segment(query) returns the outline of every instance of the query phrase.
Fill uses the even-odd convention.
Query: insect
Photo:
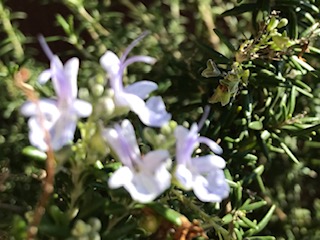
[[[217,66],[212,59],[209,59],[207,62],[207,68],[203,70],[201,74],[202,76],[207,78],[212,77],[217,77],[221,75],[221,72]]]

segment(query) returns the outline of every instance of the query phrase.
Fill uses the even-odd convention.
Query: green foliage
[[[203,232],[211,239],[290,239],[316,239],[320,237],[320,204],[318,182],[319,165],[320,93],[318,81],[320,73],[319,12],[320,0],[290,0],[222,1],[216,0],[164,1],[100,1],[63,0],[59,1],[40,1],[49,9],[54,2],[62,5],[70,14],[55,13],[56,21],[51,27],[58,25],[64,36],[52,32],[50,46],[64,41],[69,44],[67,50],[58,54],[64,57],[78,56],[82,59],[79,76],[80,98],[90,101],[95,106],[96,114],[85,123],[79,123],[75,144],[56,152],[55,189],[39,227],[38,239],[179,239],[171,232],[196,231],[199,240]],[[168,111],[172,113],[174,121],[158,131],[141,126],[137,129],[142,151],[161,148],[172,149],[174,143],[173,130],[177,124],[190,124],[200,119],[205,106],[210,104],[211,110],[203,128],[201,134],[218,141],[224,150],[223,157],[228,162],[225,171],[231,190],[230,196],[220,204],[198,202],[191,192],[183,192],[176,188],[170,189],[153,203],[144,205],[133,202],[125,189],[109,190],[107,183],[108,178],[121,165],[107,157],[110,151],[101,138],[101,125],[112,118],[111,94],[105,89],[105,74],[99,64],[99,58],[108,48],[118,54],[145,29],[152,33],[132,51],[136,54],[154,56],[158,61],[153,67],[137,64],[129,68],[125,81],[131,83],[144,78],[156,81],[159,85],[158,93],[164,97]],[[34,36],[28,36],[20,26],[20,19],[28,20],[28,14],[17,12],[8,1],[0,1],[0,35],[0,86],[3,93],[0,98],[0,239],[26,239],[26,230],[41,192],[41,183],[45,174],[45,154],[29,146],[26,120],[19,115],[19,108],[25,100],[23,94],[14,84],[15,74],[23,67],[30,71],[30,83],[43,96],[51,95],[52,89],[37,84],[35,80],[39,74],[49,64],[39,62],[35,49],[28,44],[36,41]],[[132,115],[128,115],[138,124],[137,119]]]

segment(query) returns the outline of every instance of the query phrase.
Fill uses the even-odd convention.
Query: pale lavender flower
[[[121,125],[116,124],[114,128],[105,128],[103,135],[111,148],[123,165],[113,173],[108,182],[109,187],[113,189],[123,187],[127,190],[133,199],[139,202],[144,203],[152,201],[163,192],[170,187],[171,181],[171,176],[166,167],[166,163],[169,158],[169,153],[165,150],[158,150],[152,151],[142,156],[139,149],[135,135],[135,130],[128,119],[122,121]]]
[[[87,117],[91,114],[92,110],[91,104],[85,101],[77,99],[77,77],[79,66],[79,58],[73,58],[67,61],[64,66],[58,57],[53,54],[42,38],[39,40],[50,60],[50,69],[43,71],[37,80],[42,84],[51,79],[53,83],[54,89],[57,95],[57,99],[40,99],[37,103],[31,102],[27,102],[22,106],[21,111],[23,115],[30,117],[28,124],[30,129],[29,136],[30,143],[43,151],[48,151],[48,144],[46,141],[43,126],[49,132],[51,145],[54,150],[58,150],[73,140],[78,118]]]
[[[136,62],[143,62],[149,64],[154,64],[156,60],[154,58],[147,56],[139,56],[127,57],[132,48],[147,34],[142,34],[139,38],[132,42],[124,52],[120,60],[117,55],[111,51],[107,51],[100,59],[100,63],[109,76],[110,86],[114,92],[114,97],[115,105],[119,107],[127,107],[138,115],[140,119],[144,124],[149,126],[160,127],[171,119],[171,114],[167,113],[165,107],[164,103],[161,97],[151,97],[145,103],[144,99],[146,99],[150,93],[158,88],[157,84],[153,82],[145,80],[137,82],[125,87],[123,85],[123,70],[129,65]]]
[[[178,126],[175,130],[175,136],[177,140],[176,145],[176,157],[177,165],[175,173],[176,178],[182,187],[186,190],[190,190],[192,189],[196,196],[203,202],[220,202],[229,195],[229,187],[227,183],[222,169],[225,167],[225,161],[222,157],[212,154],[196,157],[191,156],[200,143],[206,144],[213,152],[219,154],[223,152],[220,146],[209,138],[198,136],[198,128],[197,124],[193,124],[189,130],[182,126]]]

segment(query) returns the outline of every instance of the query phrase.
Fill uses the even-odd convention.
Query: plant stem
[[[10,12],[3,6],[3,2],[1,0],[0,2],[0,19],[2,19],[2,24],[4,29],[7,34],[9,39],[11,42],[13,46],[14,52],[15,57],[18,59],[22,59],[24,55],[24,51],[21,44],[19,39],[17,35],[16,34],[15,30],[14,30],[10,20]]]
[[[190,200],[184,196],[183,195],[180,191],[174,189],[170,190],[174,193],[183,204],[183,205],[192,210],[195,212],[197,212],[202,219],[213,227],[217,233],[222,235],[224,239],[228,240],[231,239],[231,238],[228,231],[222,227],[213,220],[213,217],[209,216],[209,215],[202,211],[203,210],[196,205]]]

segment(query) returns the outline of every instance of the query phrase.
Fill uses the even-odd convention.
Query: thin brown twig
[[[48,203],[50,197],[54,189],[54,180],[55,166],[54,153],[51,144],[50,136],[48,131],[44,125],[44,117],[41,111],[38,98],[32,86],[26,83],[29,78],[29,71],[23,68],[15,75],[14,79],[17,86],[23,91],[27,98],[35,104],[37,108],[39,120],[40,120],[41,127],[45,135],[45,140],[47,144],[48,148],[47,153],[46,167],[46,171],[47,175],[43,182],[42,193],[40,197],[34,212],[32,221],[29,224],[27,235],[27,239],[30,240],[35,239],[38,231],[38,227],[45,212],[45,209]]]

